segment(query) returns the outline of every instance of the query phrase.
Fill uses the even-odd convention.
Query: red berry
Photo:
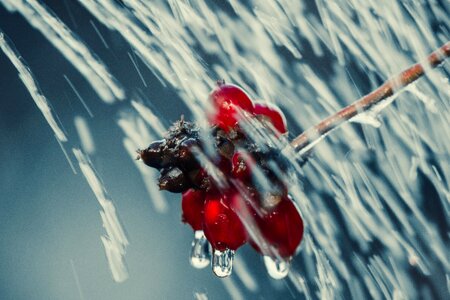
[[[230,207],[230,201],[232,198],[232,192],[221,194],[207,194],[204,210],[203,223],[203,228],[205,235],[215,250],[225,251],[226,249],[235,250],[244,244],[247,238],[245,229],[241,221],[235,212]]]
[[[202,230],[202,221],[205,199],[205,191],[190,189],[184,193],[183,192],[182,199],[182,221],[190,225],[194,231]]]
[[[268,120],[279,133],[283,134],[287,132],[287,125],[285,117],[281,110],[276,106],[263,103],[255,103],[254,110],[254,114],[258,116],[262,116],[267,118]]]
[[[286,197],[271,211],[257,218],[256,222],[262,235],[262,244],[258,244],[254,241],[251,241],[251,245],[260,253],[276,258],[279,257],[288,258],[294,255],[303,237],[304,228],[302,219],[295,205],[290,199]]]
[[[226,131],[233,127],[237,124],[239,118],[240,110],[245,111],[249,113],[253,113],[253,104],[249,96],[240,87],[222,82],[218,82],[218,86],[213,90],[209,96],[210,101],[212,101],[214,108],[214,112],[208,116],[210,123],[218,125],[221,128]]]

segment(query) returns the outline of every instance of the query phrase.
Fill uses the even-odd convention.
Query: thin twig
[[[343,123],[355,116],[370,109],[370,108],[391,96],[401,89],[415,81],[425,74],[426,70],[434,68],[440,65],[444,60],[450,56],[450,41],[432,53],[427,57],[426,64],[418,63],[405,70],[396,76],[387,81],[374,91],[361,98],[352,104],[344,108],[335,114],[330,116],[322,121],[318,124],[308,129],[294,139],[290,144],[297,152],[309,146],[311,147],[323,137],[328,132],[338,127]]]

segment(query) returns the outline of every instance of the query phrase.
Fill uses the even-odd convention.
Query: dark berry
[[[181,193],[185,191],[190,188],[190,184],[188,180],[184,174],[179,168],[175,167],[170,168],[161,170],[161,175],[159,179],[159,186],[160,190],[166,190],[173,193]]]
[[[186,138],[177,145],[174,152],[174,155],[178,164],[182,166],[185,169],[192,169],[200,167],[193,153],[192,152],[193,148],[196,147],[200,148],[200,143],[198,139],[194,138]]]
[[[146,149],[142,150],[138,150],[139,158],[142,159],[145,164],[149,166],[154,168],[159,169],[162,167],[163,162],[162,147],[164,143],[164,139],[159,141],[155,141],[150,144]]]

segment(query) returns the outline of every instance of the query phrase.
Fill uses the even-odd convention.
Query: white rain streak
[[[78,274],[75,267],[74,261],[71,259],[70,258],[70,262],[74,277],[77,288],[79,294],[80,300],[84,300],[85,299],[83,294],[79,278]]]
[[[161,137],[165,135],[166,129],[158,117],[152,112],[150,108],[147,107],[143,104],[135,100],[131,100],[131,104],[136,111],[141,117],[159,137]]]
[[[238,254],[235,258],[235,263],[233,263],[233,270],[247,289],[252,292],[257,292],[259,289],[258,284],[255,279],[248,267],[244,259],[239,255]]]
[[[236,300],[241,300],[245,299],[243,294],[242,293],[242,292],[236,284],[236,282],[231,278],[233,277],[229,277],[221,279],[221,281],[228,292],[230,296],[231,299]]]
[[[102,100],[108,103],[112,103],[117,99],[121,100],[125,98],[125,93],[114,78],[109,72],[107,68],[71,30],[49,9],[36,0],[3,0],[1,3],[12,12],[17,11],[35,28],[41,32],[61,53],[83,75]]]
[[[151,134],[143,119],[139,116],[135,114],[131,115],[127,114],[121,117],[118,121],[119,127],[123,130],[125,137],[123,140],[124,147],[140,173],[144,184],[148,193],[149,197],[153,204],[156,211],[160,213],[166,213],[169,207],[163,193],[158,188],[156,184],[155,184],[158,172],[148,167],[140,161],[136,159],[138,155],[136,151],[148,145],[144,144],[156,140],[154,135]]]
[[[76,96],[82,104],[85,109],[91,118],[95,117],[94,116],[88,105],[86,103],[83,98],[78,91],[69,78],[65,75],[63,75],[64,78],[68,84],[75,94]]]
[[[66,149],[65,148],[63,143],[57,138],[56,139],[66,159],[69,164],[71,169],[74,174],[77,174],[77,172],[75,168],[73,162],[72,164],[72,160],[68,154]]]
[[[208,300],[207,294],[203,292],[195,292],[194,295],[195,300]]]
[[[229,0],[227,11],[208,1],[162,1],[124,0],[120,3],[112,0],[78,0],[107,29],[117,32],[164,86],[174,88],[201,126],[205,124],[204,112],[208,110],[206,95],[216,79],[222,78],[242,86],[253,96],[280,105],[288,116],[290,128],[308,128],[338,109],[349,104],[415,62],[423,60],[427,54],[446,41],[449,32],[448,5],[437,1],[375,1],[349,0],[308,2],[283,0],[253,0],[247,5],[235,0]],[[450,212],[448,179],[450,175],[448,160],[450,149],[448,125],[450,119],[449,104],[448,62],[444,64],[403,92],[388,99],[374,109],[333,131],[314,145],[314,154],[304,166],[295,165],[299,179],[288,188],[302,213],[306,229],[304,239],[290,278],[298,292],[309,298],[331,297],[340,298],[426,298],[435,282],[449,282],[448,241],[448,228],[439,228],[438,219],[448,219]],[[120,118],[119,123],[125,133],[124,145],[134,160],[135,150],[165,130],[154,114],[139,102],[133,101],[131,105],[138,114]],[[161,196],[147,167],[137,164],[156,208]],[[425,179],[436,195],[429,198],[423,196],[422,186]],[[417,289],[417,282],[411,269],[425,277],[424,288]],[[46,29],[40,17],[26,14],[26,18]],[[236,293],[235,284],[229,280],[223,282],[231,292]],[[440,34],[434,34],[430,24],[439,24]],[[209,61],[199,52],[215,57]],[[433,215],[428,211],[430,207],[443,207],[433,211]],[[10,0],[3,5],[16,7]],[[249,233],[261,238],[261,234],[254,231]],[[300,133],[293,129],[290,138]],[[149,134],[146,122],[155,134]],[[244,297],[240,290],[237,297]]]
[[[56,137],[59,142],[66,142],[67,138],[65,134],[58,124],[54,116],[51,108],[46,98],[43,94],[38,85],[37,81],[35,80],[31,71],[24,61],[21,56],[14,48],[14,46],[9,44],[5,38],[4,34],[0,29],[0,47],[4,53],[8,58],[17,70],[19,74],[19,77],[27,89],[34,101],[37,106],[43,115],[49,125],[53,131]]]
[[[138,66],[134,58],[133,59],[133,55],[129,52],[127,53],[130,59],[138,74],[142,82],[145,87],[149,87],[148,86]]]
[[[109,46],[101,33],[98,29],[94,22],[91,20],[90,19],[90,24],[91,24],[94,30],[99,37],[105,47],[105,48],[109,49]]]
[[[128,240],[116,213],[116,209],[113,203],[109,198],[103,185],[102,182],[96,173],[88,157],[79,149],[73,148],[73,153],[77,159],[80,168],[91,189],[94,193],[101,207],[100,214],[106,234],[101,236],[101,240],[104,246],[106,255],[113,279],[117,282],[123,282],[129,277],[125,263],[124,256],[126,252],[126,248],[129,244]]]
[[[74,124],[81,142],[81,146],[84,151],[85,152],[89,155],[91,155],[95,153],[95,144],[88,124],[85,118],[81,116],[75,116],[74,119]]]

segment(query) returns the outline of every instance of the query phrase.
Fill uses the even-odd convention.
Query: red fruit
[[[232,198],[232,192],[221,194],[207,194],[204,210],[203,221],[203,229],[206,237],[214,249],[222,251],[227,250],[225,249],[235,250],[245,243],[247,238],[245,229],[237,214],[230,208],[230,201]]]
[[[246,153],[236,152],[233,156],[231,161],[232,163],[232,175],[237,179],[244,181],[249,180],[251,177],[251,167],[256,163],[255,161],[250,154]]]
[[[303,237],[304,228],[302,219],[295,205],[290,199],[286,197],[272,210],[264,215],[257,218],[257,222],[263,239],[262,244],[257,244],[256,241],[251,241],[251,245],[261,254],[270,256],[274,258],[288,258],[294,255]]]
[[[209,96],[210,101],[212,101],[214,108],[214,112],[208,116],[209,122],[217,125],[224,130],[227,131],[235,126],[238,121],[240,113],[244,112],[253,113],[253,104],[249,96],[240,87],[222,82],[218,82],[218,86],[213,90]]]
[[[279,133],[283,134],[287,132],[287,125],[285,117],[281,110],[276,106],[263,103],[256,103],[254,107],[254,114],[258,116],[262,116],[268,119],[268,120]]]
[[[194,231],[202,230],[202,224],[203,214],[205,199],[205,192],[200,190],[189,189],[189,190],[182,194],[182,221],[190,225]]]

